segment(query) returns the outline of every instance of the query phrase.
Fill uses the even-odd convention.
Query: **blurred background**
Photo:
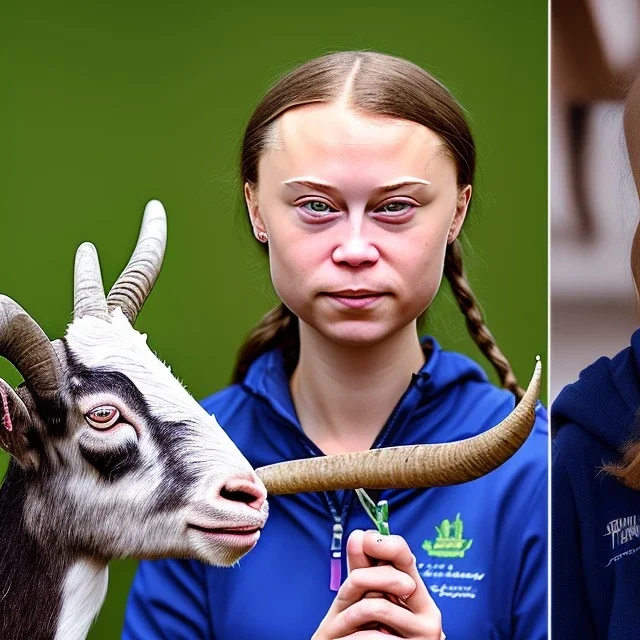
[[[246,222],[236,170],[244,125],[265,90],[282,74],[311,57],[336,50],[366,48],[403,56],[428,69],[446,84],[467,110],[478,148],[478,175],[471,208],[463,233],[468,277],[486,313],[487,323],[523,385],[530,379],[536,353],[547,361],[547,7],[545,2],[532,3],[420,0],[350,2],[326,0],[319,5],[285,0],[273,4],[151,1],[95,3],[4,0],[0,8],[0,45],[4,84],[0,108],[0,291],[16,299],[53,339],[62,336],[71,319],[73,258],[76,247],[88,239],[98,247],[107,291],[125,264],[135,243],[145,202],[154,197],[164,202],[169,218],[168,247],[162,274],[136,325],[198,399],[227,385],[238,345],[249,330],[275,302],[266,265]],[[429,315],[427,329],[446,348],[461,351],[479,361],[496,381],[490,367],[469,338],[462,318],[445,283]],[[135,561],[118,561],[111,563],[109,594],[89,638],[118,638]],[[0,361],[0,376],[15,385],[21,378],[5,360]],[[7,456],[1,456],[0,474],[4,472]]]
[[[566,383],[574,381],[582,369],[601,355],[611,356],[629,344],[630,336],[639,324],[635,311],[635,295],[630,266],[630,249],[638,218],[638,197],[628,163],[622,125],[623,99],[640,63],[640,2],[633,0],[554,0],[551,5],[552,56],[551,61],[550,210],[551,238],[551,360],[550,403]]]

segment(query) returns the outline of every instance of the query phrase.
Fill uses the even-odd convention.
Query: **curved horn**
[[[4,295],[0,295],[0,356],[7,358],[18,370],[23,377],[28,388],[37,396],[44,399],[53,399],[60,389],[62,374],[60,363],[52,345],[44,332],[39,326],[15,301]]]
[[[74,270],[74,320],[87,315],[108,319],[108,312],[97,252],[94,245],[87,242],[81,245],[76,252]]]
[[[158,276],[163,260],[166,243],[166,214],[162,204],[157,200],[151,200],[146,205],[140,232],[136,246],[129,262],[111,289],[107,297],[107,303],[109,310],[120,307],[132,325],[133,325]]]
[[[345,454],[290,461],[257,468],[256,472],[271,495],[334,490],[364,488],[412,488],[445,486],[463,483],[480,477],[494,470],[514,454],[527,438],[535,422],[535,407],[540,390],[541,364],[538,358],[532,378],[524,396],[511,413],[497,425],[481,434],[458,442],[392,447]]]

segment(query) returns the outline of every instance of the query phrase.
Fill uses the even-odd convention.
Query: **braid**
[[[459,307],[465,317],[468,330],[475,343],[491,363],[497,372],[502,386],[512,392],[519,400],[525,392],[519,387],[514,373],[507,359],[496,344],[495,340],[485,324],[482,313],[464,273],[460,243],[456,240],[448,245],[445,256],[444,271]]]
[[[276,347],[281,347],[285,361],[285,368],[289,376],[293,373],[299,357],[299,346],[298,323],[297,318],[284,304],[280,304],[265,314],[258,324],[253,330],[239,349],[233,374],[232,383],[242,382],[252,362],[265,352]]]

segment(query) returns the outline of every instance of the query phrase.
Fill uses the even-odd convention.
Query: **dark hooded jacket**
[[[581,372],[578,381],[564,388],[553,405],[551,415],[554,438],[552,448],[552,622],[553,638],[566,638],[622,640],[640,638],[640,492],[623,486],[616,478],[602,470],[603,465],[620,460],[620,452],[626,443],[640,436],[640,426],[637,415],[640,404],[640,329],[632,336],[631,345],[612,358],[602,357]]]

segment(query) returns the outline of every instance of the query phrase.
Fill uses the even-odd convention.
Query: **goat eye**
[[[105,429],[109,428],[115,424],[120,416],[119,410],[112,406],[100,406],[87,413],[85,418],[89,425],[98,429]]]

